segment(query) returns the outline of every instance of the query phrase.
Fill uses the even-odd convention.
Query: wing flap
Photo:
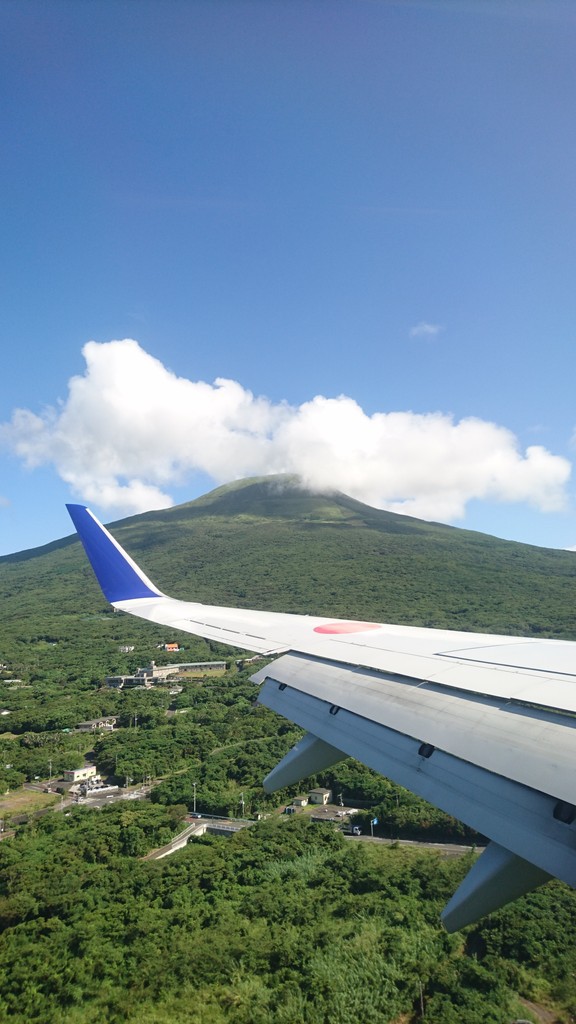
[[[454,756],[562,800],[573,803],[576,792],[576,763],[574,752],[576,741],[576,719],[530,707],[521,707],[498,700],[490,700],[426,684],[408,683],[371,672],[290,653],[259,671],[253,678],[258,684],[269,678],[324,701],[328,705],[345,709],[365,719],[378,723]]]
[[[491,837],[499,847],[535,867],[524,876],[522,891],[526,891],[552,875],[576,887],[576,826],[573,819],[563,820],[556,816],[557,800],[551,796],[427,744],[423,748],[422,737],[404,733],[364,717],[310,693],[294,688],[282,669],[283,658],[258,674],[261,685],[259,702],[300,725],[310,733],[309,752],[314,750],[313,740],[322,741],[323,746],[355,758],[475,828],[479,833]],[[474,883],[473,888],[486,894],[458,912],[447,924],[450,929],[462,927],[494,908],[494,885],[488,877]],[[503,883],[498,906],[519,894]],[[286,757],[278,768],[288,763]]]

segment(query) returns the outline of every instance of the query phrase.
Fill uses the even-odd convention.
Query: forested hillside
[[[438,912],[469,866],[468,860],[440,860],[436,854],[357,844],[326,826],[316,826],[303,818],[263,822],[228,839],[198,839],[166,861],[147,862],[140,859],[146,849],[161,842],[173,831],[179,811],[130,805],[97,812],[78,809],[68,817],[53,814],[0,845],[0,1018],[22,1024],[121,1024],[326,1024],[380,1024],[423,1020],[431,1024],[500,1024],[529,1015],[516,993],[542,1004],[552,996],[574,1010],[575,903],[572,893],[556,882],[461,934],[448,936],[438,924]]]
[[[230,650],[111,611],[102,598],[75,536],[0,560],[0,710],[4,711],[0,750],[0,815],[7,827],[17,819],[16,809],[60,802],[58,797],[21,790],[23,782],[57,777],[88,758],[112,781],[154,779],[152,800],[93,811],[77,806],[31,820],[0,846],[0,1019],[77,1024],[130,1020],[144,1024],[220,1024],[412,1022],[495,1024],[531,1015],[518,996],[553,1006],[563,1021],[576,1012],[576,898],[566,887],[555,882],[461,935],[447,937],[437,916],[467,868],[463,859],[347,841],[330,827],[277,817],[275,809],[299,790],[265,796],[260,781],[300,736],[297,728],[256,703],[251,667],[238,667]],[[343,495],[309,495],[287,478],[235,484],[175,509],[133,517],[111,529],[162,590],[208,602],[457,628],[576,638],[574,607],[576,554],[520,545],[372,509]],[[355,762],[347,760],[301,785],[326,785],[362,808],[359,821],[379,817],[376,836],[476,842],[468,829]],[[273,815],[231,839],[204,838],[162,862],[144,862],[139,858],[173,834],[195,799],[201,813]],[[176,694],[165,684],[149,690],[115,690],[102,686],[106,675],[132,672],[142,664],[227,659],[230,669],[223,677],[187,679]],[[78,722],[103,715],[116,716],[115,731],[100,735],[77,732]],[[158,646],[176,639],[185,650],[169,655]]]

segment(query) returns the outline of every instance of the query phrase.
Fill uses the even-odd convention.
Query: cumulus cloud
[[[445,413],[379,412],[368,416],[353,398],[317,396],[297,407],[256,396],[235,381],[219,377],[212,384],[179,377],[142,349],[135,340],[87,343],[84,348],[85,374],[71,378],[67,400],[38,414],[26,409],[16,409],[10,422],[0,426],[0,440],[30,468],[51,464],[79,498],[116,514],[128,514],[172,505],[171,489],[184,484],[200,471],[219,484],[248,476],[288,472],[298,474],[311,489],[338,489],[372,505],[423,518],[449,522],[462,518],[470,499],[528,503],[545,512],[563,508],[571,463],[538,445],[522,451],[514,434],[502,426],[472,417],[457,421]]]
[[[409,333],[411,338],[434,338],[443,331],[442,325],[422,321],[412,327]]]

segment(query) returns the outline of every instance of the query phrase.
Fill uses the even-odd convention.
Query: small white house
[[[113,731],[116,721],[116,716],[108,716],[97,719],[78,723],[77,727],[77,731],[88,732]]]
[[[332,801],[332,793],[331,789],[317,788],[309,792],[309,801],[314,804],[327,805]]]
[[[83,767],[76,769],[65,770],[63,774],[64,778],[64,781],[74,783],[85,781],[96,776],[97,772],[96,766],[92,765],[87,765]]]

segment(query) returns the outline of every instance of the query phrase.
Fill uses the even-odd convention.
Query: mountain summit
[[[270,476],[249,478],[223,485],[192,501],[176,507],[179,515],[191,517],[208,515],[236,517],[245,516],[268,519],[277,518],[285,521],[359,525],[368,525],[393,532],[434,527],[451,532],[454,528],[440,524],[427,524],[420,520],[375,508],[359,501],[340,491],[311,489],[297,476],[289,474],[280,474]],[[164,514],[170,519],[175,509],[170,509],[163,512],[146,513],[148,517],[156,519]]]

